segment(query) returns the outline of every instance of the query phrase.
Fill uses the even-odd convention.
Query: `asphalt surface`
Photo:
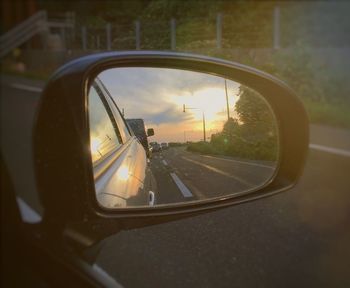
[[[276,169],[274,163],[265,161],[255,161],[244,159],[237,159],[229,157],[202,155],[187,151],[185,147],[171,147],[160,152],[154,153],[150,162],[151,169],[157,182],[158,191],[157,196],[157,204],[164,204],[177,203],[202,200],[225,196],[258,188],[267,182],[272,177],[275,170]]]
[[[105,244],[97,259],[99,265],[126,287],[350,287],[350,157],[314,149],[310,150],[304,173],[296,187],[282,194],[203,215],[165,224],[128,231],[123,231],[106,239]],[[37,199],[31,199],[35,187],[31,163],[32,159],[28,154],[31,150],[30,137],[33,116],[38,97],[37,92],[2,85],[1,98],[1,144],[5,159],[13,163],[9,168],[15,183],[15,188],[24,199],[32,202],[36,209],[41,209]],[[349,131],[311,126],[311,141],[320,140],[316,144],[327,145],[349,151]],[[179,178],[189,182],[179,171]],[[326,135],[316,136],[317,132]],[[170,154],[168,161],[172,162]]]
[[[312,150],[309,155],[304,174],[296,187],[282,194],[196,217],[146,228],[122,232],[109,238],[98,258],[98,263],[127,287],[350,287],[350,183],[349,179],[350,159]]]

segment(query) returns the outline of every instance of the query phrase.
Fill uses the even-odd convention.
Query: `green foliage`
[[[192,152],[196,152],[204,154],[219,154],[218,151],[216,151],[214,146],[207,142],[205,142],[201,141],[201,142],[194,143],[190,143],[187,147],[187,150]]]
[[[311,120],[314,123],[329,125],[350,129],[350,112],[349,110],[350,104],[338,103],[322,103],[317,101],[307,100],[303,100],[304,104]]]
[[[275,120],[271,111],[268,105],[261,95],[253,90],[246,86],[240,86],[239,99],[235,106],[235,110],[238,115],[239,121],[243,123],[241,127],[244,127],[244,130],[241,128],[241,135],[247,138],[253,136],[251,134],[266,135],[274,130],[275,124]]]
[[[271,138],[266,141],[258,141],[249,143],[241,140],[237,137],[234,142],[228,142],[226,138],[221,134],[213,135],[212,142],[203,142],[191,143],[187,146],[187,150],[193,152],[204,154],[220,155],[229,156],[254,160],[263,160],[274,161],[277,159],[278,151],[277,143]]]
[[[275,75],[292,87],[305,104],[312,122],[350,127],[347,116],[350,112],[350,87],[345,74],[341,76],[331,74],[321,58],[316,58],[312,45],[313,36],[324,45],[333,45],[333,40],[346,41],[349,25],[347,12],[348,4],[344,2],[332,6],[345,7],[336,11],[323,11],[329,7],[327,3],[318,3],[316,8],[313,2],[281,1],[277,2],[281,9],[281,50],[272,50],[272,17],[276,1],[178,0],[130,0],[70,1],[38,0],[38,9],[48,9],[49,15],[70,11],[75,11],[77,26],[82,25],[99,29],[105,36],[103,28],[107,22],[113,24],[113,34],[117,35],[113,41],[113,47],[120,50],[134,49],[134,21],[138,18],[141,22],[141,49],[170,50],[170,18],[176,18],[176,38],[177,50],[202,54],[223,58],[252,66]],[[223,17],[222,45],[223,49],[216,49],[216,13],[222,13]],[[312,33],[319,28],[327,33]],[[340,28],[334,31],[334,23]],[[322,15],[322,26],[320,17],[317,13]]]
[[[120,25],[132,22],[141,16],[144,10],[152,0],[120,0],[116,1],[108,0],[94,0],[90,1],[82,0],[73,0],[75,1],[67,0],[60,1],[50,0],[38,0],[38,5],[39,9],[44,9],[48,10],[49,14],[53,15],[56,13],[61,13],[69,11],[75,12],[77,24],[97,28],[101,27],[108,23],[116,24]]]
[[[296,43],[296,45],[293,49],[293,51],[286,50],[277,52],[272,55],[271,62],[266,65],[265,70],[273,74],[286,81],[289,85],[295,89],[298,95],[305,99],[310,99],[324,102],[327,97],[323,86],[327,83],[316,78],[316,75],[321,78],[327,77],[329,75],[323,75],[314,72],[321,68],[316,66],[320,65],[314,61],[311,55],[312,51],[301,43]]]
[[[274,52],[266,63],[253,65],[260,69],[270,73],[276,76],[287,83],[296,93],[301,99],[304,104],[309,116],[311,122],[346,127],[350,128],[350,123],[349,119],[350,111],[350,86],[344,77],[343,79],[338,75],[332,75],[324,64],[319,60],[314,58],[312,54],[312,49],[299,41],[293,49],[282,50]]]
[[[276,3],[264,1],[224,1],[223,4],[222,11],[224,16],[223,21],[223,37],[225,40],[222,47],[234,47],[238,48],[245,47],[254,48],[271,47],[272,41],[272,12]]]
[[[206,17],[210,17],[218,12],[222,6],[223,1],[203,0],[189,0],[185,1],[181,0],[153,0],[155,1],[150,1],[147,7],[143,12],[143,19],[168,20],[173,17],[179,19],[192,19],[197,17],[201,18]]]
[[[235,108],[238,118],[236,119],[231,118],[225,123],[221,132],[212,135],[210,143],[204,142],[193,143],[188,146],[188,151],[197,152],[205,154],[218,154],[255,160],[265,160],[276,161],[278,154],[278,137],[276,124],[272,113],[267,104],[259,94],[252,90],[246,87],[241,87],[239,99],[236,104]]]
[[[238,116],[237,119],[230,118],[224,125],[222,131],[216,134],[212,135],[210,143],[195,143],[190,146],[188,150],[202,153],[217,154],[246,158],[254,160],[276,160],[278,153],[278,139],[276,123],[272,113],[268,105],[258,93],[247,87],[241,86],[238,100],[235,106],[235,110]]]
[[[186,144],[179,142],[169,142],[168,145],[170,147],[177,147],[186,146]]]
[[[239,129],[239,125],[237,120],[230,117],[224,125],[223,127],[222,134],[225,138],[226,139],[233,139],[234,135],[235,136],[237,129]]]

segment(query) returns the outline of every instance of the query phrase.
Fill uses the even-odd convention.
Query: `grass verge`
[[[307,100],[303,100],[306,109],[311,123],[328,125],[337,127],[342,128],[350,129],[350,103],[325,103]]]

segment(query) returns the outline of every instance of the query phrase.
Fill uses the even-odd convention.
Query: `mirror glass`
[[[277,168],[279,151],[278,131],[275,117],[269,105],[259,93],[240,83],[214,75],[193,71],[163,68],[137,67],[108,69],[98,75],[89,90],[88,99],[88,108],[90,132],[90,141],[89,145],[93,166],[97,201],[102,207],[111,209],[148,206],[162,206],[227,197],[237,194],[256,190],[271,180]]]

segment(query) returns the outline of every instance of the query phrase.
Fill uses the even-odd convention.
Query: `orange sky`
[[[221,131],[227,117],[225,82],[223,78],[216,76],[197,72],[172,69],[135,67],[131,68],[118,68],[105,71],[99,77],[110,92],[120,109],[125,111],[125,118],[143,118],[147,128],[154,128],[156,134],[148,140],[160,142],[178,142],[203,140],[203,125],[202,116],[204,112],[206,127],[206,137],[210,138],[211,134]],[[234,116],[234,108],[240,84],[227,79],[227,87],[230,111],[230,116]],[[186,113],[182,112],[184,103],[186,107]]]

